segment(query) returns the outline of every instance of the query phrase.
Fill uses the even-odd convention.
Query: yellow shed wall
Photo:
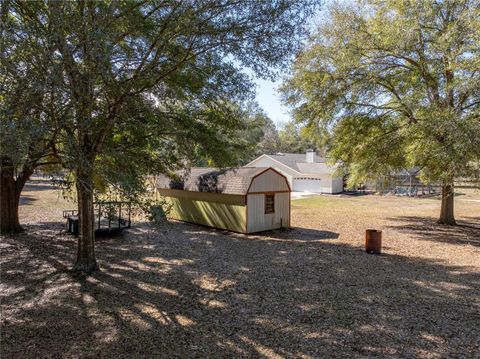
[[[166,190],[158,189],[159,194],[165,198],[167,205],[171,206],[168,217],[174,219],[195,223],[212,227],[231,230],[237,232],[245,233],[246,229],[246,214],[245,197],[240,195],[227,195],[215,193],[201,192],[193,192],[177,190]]]

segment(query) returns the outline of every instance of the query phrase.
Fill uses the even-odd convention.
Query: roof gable
[[[288,175],[292,175],[301,174],[299,171],[271,157],[271,155],[263,154],[257,158],[246,165],[246,167],[255,167],[255,163],[256,164],[260,162],[260,167],[271,167],[276,168],[288,174]],[[267,161],[266,163],[264,162]]]

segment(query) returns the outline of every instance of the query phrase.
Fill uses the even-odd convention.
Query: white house
[[[343,192],[343,178],[335,175],[336,167],[326,164],[324,159],[316,155],[315,151],[309,150],[305,154],[285,153],[278,153],[274,155],[270,155],[264,154],[246,165],[246,167],[272,167],[284,175],[287,179],[293,191],[305,191],[317,193],[326,193],[331,194]]]

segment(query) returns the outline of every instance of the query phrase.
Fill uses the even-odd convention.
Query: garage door
[[[293,183],[293,191],[301,191],[318,192],[322,192],[322,182],[320,179],[304,178],[294,178]]]

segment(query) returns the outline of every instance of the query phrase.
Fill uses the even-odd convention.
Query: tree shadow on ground
[[[22,194],[20,197],[19,205],[29,205],[38,200],[36,197],[30,195],[26,195]]]
[[[375,194],[373,192],[365,191],[357,191],[353,190],[351,191],[344,191],[340,193],[335,195],[335,196],[344,197],[359,197],[364,196],[371,195]]]
[[[391,225],[389,228],[395,229],[401,232],[408,232],[424,240],[435,242],[439,242],[451,244],[463,245],[467,244],[475,246],[480,246],[480,217],[467,217],[461,220],[457,220],[457,226],[439,225],[436,218],[430,217],[402,216],[400,217],[388,218],[393,222],[399,224]]]
[[[120,238],[105,239],[97,243],[97,254],[102,270],[87,278],[75,278],[67,272],[75,257],[76,239],[44,226],[29,226],[27,233],[2,240],[2,358],[19,357],[163,357],[167,358],[300,357],[418,357],[425,356],[454,357],[458,356],[473,357],[479,353],[479,320],[480,275],[463,267],[451,266],[420,258],[395,255],[372,256],[354,247],[334,241],[296,241],[292,230],[292,240],[281,240],[267,236],[252,241],[240,234],[226,235],[220,231],[211,231],[199,226],[175,222],[159,229],[147,224],[138,225]]]
[[[225,238],[231,237],[253,241],[254,240],[274,240],[293,241],[297,242],[336,239],[340,236],[338,233],[329,231],[307,228],[293,227],[282,229],[269,230],[250,234],[244,234],[221,229],[212,228],[207,226],[197,225],[197,226],[211,233],[215,233],[227,237]],[[186,224],[188,223],[174,220],[170,220],[172,224]]]
[[[34,179],[36,180],[29,180],[24,186],[23,191],[34,192],[38,191],[57,190],[59,189],[59,187],[54,185],[50,182],[48,181],[38,180]]]
[[[329,231],[312,229],[308,228],[292,227],[287,229],[281,230],[272,230],[248,235],[248,239],[259,239],[257,240],[274,239],[288,241],[293,241],[297,242],[306,241],[314,241],[321,240],[336,239],[340,236],[338,233]]]

